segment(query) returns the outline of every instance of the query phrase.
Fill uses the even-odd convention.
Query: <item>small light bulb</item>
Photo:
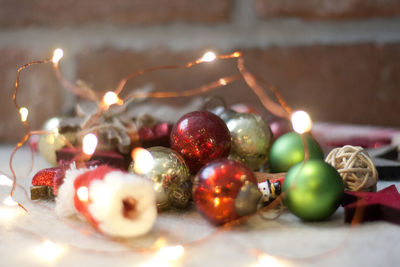
[[[225,86],[227,83],[227,81],[223,78],[222,78],[219,80],[220,84]]]
[[[53,54],[52,61],[54,64],[58,64],[59,60],[63,57],[63,53],[64,54],[62,49],[58,48],[54,50]]]
[[[49,262],[53,261],[60,256],[66,251],[66,249],[54,243],[49,240],[45,240],[40,246],[35,249],[35,253],[40,259],[44,261]]]
[[[77,192],[77,195],[80,201],[84,202],[88,201],[89,197],[89,192],[87,187],[86,186],[82,186],[78,188],[76,194]]]
[[[154,161],[153,157],[149,151],[143,148],[136,148],[132,151],[131,155],[134,162],[134,171],[139,174],[143,174],[146,173],[152,169],[154,162]]]
[[[9,196],[3,200],[3,204],[7,206],[16,206],[19,204],[13,200],[11,196]]]
[[[292,114],[291,119],[292,124],[294,131],[300,134],[302,134],[311,130],[312,126],[312,121],[309,115],[304,111],[297,111]]]
[[[184,249],[183,246],[179,245],[175,246],[172,246],[164,247],[159,250],[157,254],[157,256],[164,260],[171,261],[175,261],[179,259],[184,253]]]
[[[206,52],[200,60],[202,62],[211,62],[215,60],[216,58],[216,54],[213,52],[209,51],[207,52]]]
[[[115,92],[109,91],[104,95],[103,100],[103,102],[108,106],[110,106],[114,104],[119,104],[120,106],[123,102],[118,96]]]
[[[26,121],[28,117],[29,112],[27,108],[23,107],[22,106],[19,110],[20,116],[21,116],[21,120],[22,122],[26,122]]]
[[[82,148],[83,152],[87,155],[91,155],[95,152],[98,142],[98,140],[95,134],[91,133],[85,135],[82,141],[83,145]]]

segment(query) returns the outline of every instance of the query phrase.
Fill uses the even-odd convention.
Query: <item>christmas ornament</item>
[[[282,190],[282,185],[284,178],[281,178],[277,179],[269,179],[258,183],[258,187],[262,194],[262,202],[264,206],[268,205],[270,203],[274,200],[281,194]]]
[[[152,157],[151,168],[140,169],[140,165],[137,171],[134,162],[132,162],[129,168],[129,172],[141,174],[150,179],[154,182],[154,188],[156,192],[156,198],[157,206],[161,209],[166,209],[173,207],[182,209],[187,207],[191,199],[192,183],[190,179],[189,170],[181,156],[176,152],[168,148],[158,146],[147,149],[150,153]]]
[[[172,125],[164,122],[163,123],[159,123],[155,125],[152,127],[144,127],[140,128],[139,133],[139,137],[141,145],[141,146],[146,148],[155,146],[159,146],[170,147],[170,136],[172,129]]]
[[[59,133],[58,129],[60,122],[60,118],[55,117],[46,121],[41,130],[47,131],[51,131],[52,133],[40,135],[38,142],[38,150],[39,152],[47,162],[54,166],[57,166],[56,151],[63,147],[67,144],[69,138],[73,138],[73,135],[71,133],[67,134],[68,136]]]
[[[205,111],[195,111],[185,115],[175,124],[171,133],[171,148],[181,154],[185,160],[192,174],[196,173],[200,168],[212,160],[228,156],[231,146],[231,138],[227,127],[223,120],[211,112]]]
[[[231,118],[237,114],[237,112],[227,108],[223,106],[219,106],[209,111],[211,112],[218,116],[225,122],[229,121]]]
[[[347,145],[340,148],[336,148],[331,151],[326,157],[325,161],[334,167],[338,171],[342,178],[345,186],[345,190],[356,191],[376,191],[376,186],[378,178],[378,174],[376,169],[371,159],[367,153],[362,147],[358,147]]]
[[[125,173],[107,166],[102,166],[92,169],[71,169],[66,172],[65,180],[59,191],[56,201],[56,212],[59,217],[66,217],[79,213],[97,229],[105,234],[116,237],[133,237],[145,234],[151,229],[156,217],[157,213],[155,201],[155,195],[152,182],[137,175]]]
[[[116,168],[123,170],[127,170],[131,161],[130,155],[118,153],[117,151],[108,151],[96,150],[92,156],[91,155],[91,160],[96,160],[101,164],[105,164],[111,167]],[[66,162],[75,161],[79,155],[82,155],[82,148],[74,148],[66,147],[56,151],[57,161],[64,161]]]
[[[377,192],[355,192],[345,191],[345,192],[342,204],[345,210],[345,222],[349,223],[356,222],[356,223],[361,222],[383,220],[394,223],[400,224],[400,195],[395,185],[391,185]]]
[[[270,150],[269,163],[271,172],[286,172],[294,165],[304,160],[305,152],[301,135],[292,132],[283,135],[275,141],[272,145]],[[309,155],[309,159],[323,159],[324,157],[323,153],[319,145],[311,136],[307,134],[303,134],[307,144]]]
[[[283,186],[283,192],[285,193],[284,202],[288,209],[303,220],[310,221],[319,221],[327,218],[336,211],[342,199],[344,188],[342,180],[338,172],[330,165],[324,162],[323,160],[314,159],[299,163],[291,168],[284,179]]]
[[[42,199],[53,199],[58,194],[58,190],[64,181],[65,173],[71,166],[75,166],[75,162],[69,162],[61,160],[59,162],[59,166],[51,168],[46,168],[39,171],[33,176],[32,181],[32,185],[30,189],[31,193],[31,200]],[[94,160],[84,163],[85,168],[99,166],[101,162]]]
[[[263,120],[259,115],[244,113],[238,113],[232,117],[226,123],[232,138],[232,145],[229,157],[243,163],[253,170],[257,170],[267,162],[269,149],[272,135],[268,125]]]
[[[209,163],[200,170],[194,179],[193,192],[193,197],[198,210],[211,222],[218,225],[227,223],[240,217],[254,213],[257,209],[258,204],[262,195],[257,186],[257,181],[254,175],[248,167],[238,161],[226,159],[218,159]]]

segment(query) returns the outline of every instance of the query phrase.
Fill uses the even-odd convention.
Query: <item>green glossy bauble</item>
[[[272,144],[269,155],[269,164],[271,172],[275,173],[282,172],[286,172],[294,165],[304,160],[304,148],[302,139],[301,135],[294,132],[290,132],[281,136]],[[309,159],[324,159],[324,155],[318,143],[309,135],[305,134],[306,139],[309,152]]]
[[[71,133],[61,134],[58,131],[59,124],[61,119],[57,117],[53,117],[45,122],[41,130],[47,131],[51,131],[53,133],[49,134],[40,135],[38,142],[38,150],[39,152],[47,162],[54,166],[57,166],[56,151],[60,149],[66,145],[68,141],[70,141],[75,138],[75,135]]]
[[[168,148],[158,146],[147,149],[151,154],[153,161],[151,168],[140,174],[150,179],[152,179],[155,185],[157,207],[162,210],[172,207],[181,209],[186,208],[189,204],[191,199],[192,183],[190,177],[189,170],[183,158],[176,152]],[[135,172],[133,162],[129,168],[129,172]]]
[[[237,160],[243,163],[253,170],[257,170],[268,161],[269,148],[270,148],[272,136],[271,131],[268,125],[259,115],[247,113],[237,113],[226,122],[231,135],[232,144],[229,158]]]
[[[319,159],[312,160],[309,160],[304,163],[302,162],[292,167],[287,174],[283,182],[284,202],[288,209],[303,220],[310,221],[320,221],[325,219],[334,213],[340,204],[344,191],[344,186],[340,175],[332,166]]]

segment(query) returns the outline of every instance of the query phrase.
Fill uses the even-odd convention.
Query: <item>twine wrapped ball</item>
[[[341,147],[333,149],[327,156],[325,160],[327,163],[331,165],[338,171],[342,178],[345,186],[345,190],[356,191],[376,191],[376,186],[378,178],[378,174],[376,168],[373,163],[371,159],[367,153],[362,147],[346,145],[346,146]]]

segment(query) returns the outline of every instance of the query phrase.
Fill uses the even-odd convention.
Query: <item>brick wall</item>
[[[309,111],[315,120],[393,126],[400,126],[399,112],[400,98],[400,0],[193,0],[117,0],[113,1],[99,0],[78,1],[74,0],[55,1],[49,0],[0,0],[0,101],[0,142],[13,142],[22,136],[22,128],[11,100],[11,96],[17,67],[30,60],[48,57],[55,47],[63,47],[65,55],[60,68],[70,80],[83,79],[99,91],[114,88],[121,77],[130,72],[155,65],[184,63],[198,57],[208,49],[221,53],[237,50],[243,51],[249,69],[276,85],[291,106]],[[49,66],[41,65],[23,72],[18,102],[31,109],[30,118],[33,128],[39,128],[46,118],[64,113],[72,108],[75,99],[60,87]],[[128,87],[133,88],[151,84],[158,90],[180,90],[194,88],[222,76],[236,71],[231,62],[216,62],[206,66],[200,66],[193,70],[161,72],[147,75],[129,83]],[[262,110],[260,103],[242,81],[213,93],[225,96],[228,103],[247,102]],[[177,99],[163,102],[181,107],[187,100]]]

